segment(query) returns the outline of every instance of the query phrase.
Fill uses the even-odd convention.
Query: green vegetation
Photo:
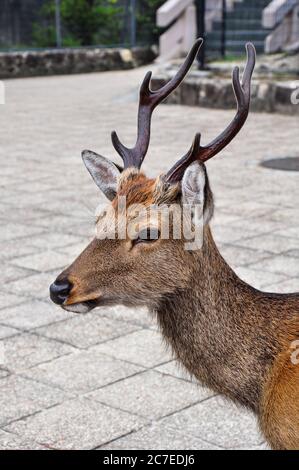
[[[128,43],[130,39],[130,0],[61,0],[61,13],[63,46],[83,46],[103,44],[104,45],[114,45],[122,43]],[[156,10],[162,4],[164,0],[137,0],[136,7],[137,42],[140,44],[151,44],[157,42],[159,32],[155,22]],[[34,23],[32,33],[34,46],[39,47],[55,47],[56,43],[55,26],[55,0],[46,0],[39,13],[39,21]]]
[[[136,17],[137,23],[137,41],[141,43],[145,43],[154,44],[158,42],[159,35],[161,34],[161,30],[156,25],[156,12],[159,7],[166,1],[164,0],[137,0],[137,13]]]

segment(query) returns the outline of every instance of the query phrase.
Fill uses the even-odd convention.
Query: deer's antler
[[[201,133],[196,134],[191,147],[185,156],[184,156],[168,171],[165,177],[165,182],[174,183],[181,180],[187,167],[195,161],[205,162],[220,152],[225,147],[226,147],[242,128],[247,118],[249,111],[250,100],[251,80],[255,64],[256,54],[253,44],[249,43],[246,45],[247,55],[247,61],[241,83],[239,77],[239,68],[235,67],[233,71],[232,82],[237,104],[237,112],[233,120],[224,131],[207,146],[201,146]]]
[[[150,139],[150,130],[152,113],[156,106],[171,94],[183,80],[191,66],[201,46],[203,41],[202,39],[197,39],[184,62],[174,77],[166,84],[158,90],[154,91],[150,89],[151,72],[147,72],[140,89],[140,93],[138,115],[138,132],[136,144],[133,148],[127,148],[121,143],[115,131],[113,131],[111,136],[113,145],[123,160],[124,164],[124,168],[133,167],[140,168],[147,152]]]

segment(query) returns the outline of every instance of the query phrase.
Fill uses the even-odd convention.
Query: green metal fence
[[[25,0],[1,0],[0,19],[0,50],[63,47],[74,47],[97,46],[113,47],[118,46],[131,46],[157,43],[159,34],[155,24],[155,17],[156,9],[162,4],[164,0]]]

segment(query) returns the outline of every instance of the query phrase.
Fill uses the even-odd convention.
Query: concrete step
[[[248,8],[250,9],[243,9],[238,11],[234,11],[228,12],[226,17],[228,21],[231,20],[235,21],[244,20],[257,20],[261,21],[262,15],[262,14],[261,10]]]
[[[226,20],[226,29],[231,31],[234,30],[250,30],[252,31],[261,29],[261,22],[260,18],[259,20],[253,19],[255,20],[242,19],[244,20],[237,20],[239,21],[231,20]],[[215,21],[213,24],[213,30],[217,31],[218,30],[222,30],[222,21]]]
[[[226,20],[226,48],[229,53],[244,54],[244,44],[248,41],[252,41],[255,45],[258,53],[264,52],[264,40],[270,32],[262,27],[262,14],[263,10],[270,2],[270,0],[244,0],[241,2],[235,3],[233,10],[227,13]],[[206,45],[208,53],[219,52],[221,47],[222,29],[222,21],[215,21],[213,24],[213,30],[207,34],[207,38]]]
[[[170,103],[221,109],[235,109],[236,105],[230,77],[231,71],[231,66],[228,66],[229,72],[227,78],[218,76],[213,73],[194,71],[190,72],[188,76],[181,85],[178,93],[172,94],[165,102]],[[268,112],[275,112],[299,116],[299,106],[295,106],[291,104],[291,96],[294,91],[296,85],[290,80],[283,80],[273,81],[272,74],[269,79],[259,79],[255,76],[252,87],[252,92],[251,109],[255,111]],[[159,88],[167,83],[176,70],[174,68],[169,74],[169,69],[162,74],[154,77],[152,85],[154,89]]]
[[[230,40],[226,42],[226,54],[240,55],[244,55],[244,50],[245,44],[247,41]],[[220,51],[221,43],[218,41],[211,41],[207,40],[206,45],[207,50],[210,52],[214,52],[214,55],[219,55]],[[257,53],[263,53],[264,51],[264,41],[258,41],[254,40],[256,41],[252,41],[256,49]]]
[[[269,4],[270,4],[271,0],[244,0],[240,2],[235,2],[234,9],[250,8],[263,9]]]
[[[227,30],[225,34],[226,38],[226,40],[241,40],[239,41],[250,40],[252,41],[257,40],[263,40],[267,36],[268,32],[264,30],[258,30],[254,31],[246,30],[239,30],[231,31]],[[220,31],[214,31],[212,32],[207,34],[206,37],[208,39],[217,41],[217,40],[221,41],[222,36],[222,32]]]

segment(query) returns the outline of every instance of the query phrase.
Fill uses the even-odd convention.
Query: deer
[[[97,235],[71,265],[61,273],[50,287],[51,300],[67,311],[84,314],[97,307],[120,305],[135,307],[145,306],[156,319],[163,336],[179,363],[202,385],[252,411],[256,416],[261,431],[270,447],[276,450],[299,449],[299,365],[292,361],[293,345],[299,335],[299,294],[277,294],[260,291],[241,280],[220,254],[212,235],[210,224],[214,211],[214,200],[205,163],[224,149],[241,130],[248,117],[251,97],[251,82],[256,60],[255,47],[250,43],[246,44],[247,60],[241,80],[239,66],[233,69],[232,82],[237,108],[234,118],[224,131],[207,145],[201,145],[201,134],[197,133],[189,150],[166,173],[150,179],[142,172],[141,167],[149,146],[152,114],[155,108],[177,88],[188,72],[204,40],[198,38],[174,77],[159,89],[153,91],[150,87],[151,72],[147,73],[140,88],[138,111],[137,140],[133,149],[123,145],[114,130],[111,135],[113,146],[123,160],[123,168],[101,155],[88,150],[82,152],[83,161],[93,180],[108,200],[106,209],[99,215],[96,224]],[[171,205],[178,209],[196,203],[196,210],[191,211],[192,227],[202,225],[202,243],[195,249],[186,249],[184,237],[161,238],[161,219],[157,215],[149,227],[146,217],[140,222],[140,231],[133,237],[111,237],[107,236],[117,222],[115,215],[119,208],[119,197],[125,197],[125,211],[137,204],[157,209]],[[169,221],[170,226],[178,220],[174,214]]]

